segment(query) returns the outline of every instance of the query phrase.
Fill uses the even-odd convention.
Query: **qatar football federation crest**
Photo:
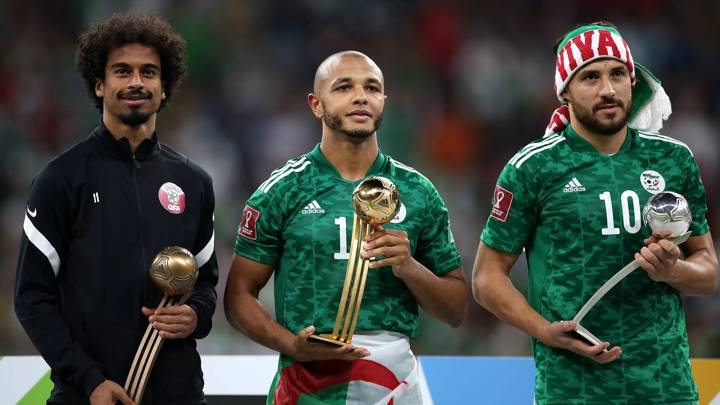
[[[160,188],[158,192],[158,197],[160,202],[164,209],[173,214],[183,214],[186,205],[185,200],[185,195],[182,189],[172,182],[165,182]]]

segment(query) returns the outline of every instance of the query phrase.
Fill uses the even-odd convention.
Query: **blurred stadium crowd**
[[[188,42],[190,73],[169,107],[159,114],[159,139],[199,162],[213,177],[216,194],[216,249],[220,266],[219,298],[212,334],[198,343],[203,354],[245,354],[269,352],[227,325],[221,305],[237,225],[245,200],[272,170],[320,141],[320,126],[307,107],[306,94],[311,90],[314,70],[325,57],[338,50],[355,49],[369,54],[384,71],[389,100],[378,138],[382,149],[393,157],[420,170],[434,182],[448,204],[455,236],[469,278],[481,228],[487,217],[493,184],[504,163],[523,145],[541,136],[557,101],[553,95],[554,59],[551,48],[557,38],[576,23],[607,19],[619,26],[636,59],[660,77],[672,100],[674,113],[662,132],[688,143],[698,159],[709,200],[709,218],[717,246],[720,233],[720,169],[718,161],[720,122],[720,27],[720,2],[622,1],[439,1],[331,0],[267,1],[179,0],[46,2],[0,1],[0,287],[0,355],[36,353],[13,313],[12,292],[25,203],[32,178],[48,159],[91,132],[101,118],[85,93],[74,63],[74,41],[80,31],[115,11],[134,10],[161,15],[170,21]],[[528,337],[473,303],[468,320],[458,329],[451,329],[425,316],[414,349],[418,354],[529,355]],[[720,293],[685,301],[693,357],[720,357]],[[511,277],[520,289],[527,288],[527,265],[520,259]],[[272,288],[266,288],[260,297],[272,313]]]

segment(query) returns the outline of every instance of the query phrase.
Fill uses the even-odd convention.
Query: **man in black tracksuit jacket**
[[[33,343],[52,369],[51,377],[55,385],[48,403],[71,404],[96,404],[131,403],[122,388],[149,319],[166,338],[150,378],[142,404],[204,404],[203,378],[195,340],[208,335],[216,300],[215,286],[218,278],[213,229],[214,194],[211,179],[198,165],[158,142],[155,133],[156,114],[184,73],[183,67],[161,56],[172,32],[167,24],[156,18],[118,14],[95,28],[107,37],[117,37],[117,31],[142,31],[141,41],[110,44],[97,79],[96,96],[103,107],[103,120],[90,136],[49,162],[34,180],[25,215],[15,291],[15,308],[18,317]],[[195,257],[200,270],[196,285],[186,304],[154,312],[163,295],[148,278],[148,269],[155,254],[163,248],[175,245],[187,248]],[[80,39],[79,63],[102,38]],[[148,32],[165,39],[154,44]],[[174,45],[184,56],[184,41]]]

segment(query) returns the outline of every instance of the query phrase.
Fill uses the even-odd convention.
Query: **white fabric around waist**
[[[400,382],[399,386],[388,393],[386,389],[377,386],[379,400],[373,403],[377,405],[386,404],[392,399],[395,405],[423,404],[422,396],[418,382],[418,370],[417,361],[411,350],[408,336],[399,333],[386,331],[374,331],[370,332],[364,331],[354,335],[352,341],[353,346],[364,347],[370,351],[370,355],[363,359],[377,362],[392,372]],[[358,396],[354,395],[351,382],[348,392],[347,404],[367,404],[367,391],[370,387],[366,384],[358,389]]]

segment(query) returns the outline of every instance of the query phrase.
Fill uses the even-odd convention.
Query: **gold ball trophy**
[[[381,225],[390,222],[397,214],[400,208],[399,192],[394,184],[386,178],[378,176],[371,176],[362,181],[353,191],[352,198],[354,212],[353,227],[348,261],[345,278],[337,315],[332,334],[310,335],[310,339],[339,346],[351,343],[357,322],[366,282],[369,261],[360,257],[360,253],[365,245],[365,237],[375,231],[373,225]]]
[[[149,276],[156,286],[163,291],[164,295],[158,306],[158,310],[173,305],[182,305],[187,299],[192,291],[198,276],[198,268],[194,256],[186,249],[176,246],[171,246],[163,249],[155,256],[149,269]],[[141,400],[152,369],[164,339],[159,336],[159,332],[149,324],[135,354],[124,388],[132,400],[139,404]]]
[[[657,193],[649,198],[643,210],[643,222],[652,229],[653,233],[661,233],[670,232],[671,236],[667,239],[678,245],[686,242],[693,232],[688,230],[692,220],[690,208],[685,198],[681,195],[674,192],[666,191]],[[633,260],[614,275],[594,293],[573,318],[576,322],[575,332],[589,343],[595,345],[599,344],[603,341],[597,337],[581,325],[581,321],[594,306],[616,285],[634,270],[640,267],[637,261]]]

